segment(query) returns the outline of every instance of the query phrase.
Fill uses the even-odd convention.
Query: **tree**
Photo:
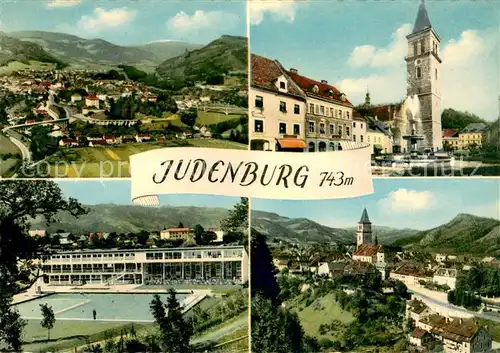
[[[58,147],[57,144],[57,139],[49,135],[52,131],[49,126],[38,125],[31,128],[31,139],[30,150],[34,159],[36,160],[40,160],[56,152]]]
[[[179,222],[178,227],[179,228],[184,228],[184,226],[182,222]]]
[[[230,211],[227,217],[223,218],[220,223],[221,230],[230,236],[233,236],[234,238],[239,240],[240,244],[248,244],[248,216],[249,212],[248,203],[248,198],[242,197],[239,203],[234,206],[233,210]]]
[[[279,304],[278,300],[279,290],[278,284],[275,277],[277,271],[272,261],[272,256],[266,242],[266,237],[262,234],[253,229],[252,228],[251,235],[252,238],[251,243],[251,290],[252,297],[259,295],[268,300],[274,305]]]
[[[203,235],[205,232],[204,228],[199,224],[196,224],[194,228],[194,234],[195,240],[198,245],[202,245],[204,244],[203,239]]]
[[[185,110],[180,113],[180,119],[182,123],[190,127],[192,127],[195,125],[198,114],[196,109],[187,109],[189,110]]]
[[[53,308],[47,305],[49,304],[40,304],[42,319],[41,324],[40,322],[41,327],[46,328],[48,331],[48,337],[47,341],[51,340],[50,339],[50,330],[53,328],[56,321],[54,313],[52,309]]]
[[[19,271],[17,266],[18,260],[35,259],[43,253],[42,245],[27,234],[28,224],[28,218],[34,218],[41,216],[49,223],[53,222],[58,211],[65,211],[76,217],[89,212],[74,198],[65,199],[58,185],[51,181],[37,181],[13,180],[0,182],[0,319],[0,340],[16,351],[20,351],[22,329],[25,323],[20,317],[15,308],[10,306],[13,294],[19,290],[17,282]],[[7,317],[10,320],[2,320]]]
[[[215,232],[211,231],[207,231],[203,233],[202,238],[202,242],[204,245],[208,245],[209,244],[213,241],[217,239],[217,236]]]

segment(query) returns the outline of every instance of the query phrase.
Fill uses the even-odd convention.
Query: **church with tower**
[[[356,110],[365,118],[370,118],[375,121],[385,123],[392,132],[393,153],[408,153],[414,150],[432,152],[442,150],[441,102],[440,81],[441,75],[440,38],[435,29],[432,25],[427,10],[425,0],[421,1],[412,32],[407,36],[408,52],[405,58],[407,75],[407,87],[406,98],[402,103],[383,105],[371,105],[368,100]]]
[[[366,208],[364,208],[360,220],[357,225],[356,238],[357,240],[356,249],[353,254],[353,260],[357,261],[366,262],[373,264],[385,264],[385,259],[383,246],[379,245],[377,239],[373,240],[372,228],[372,224],[369,218]]]

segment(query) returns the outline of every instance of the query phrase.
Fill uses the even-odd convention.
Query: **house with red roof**
[[[85,98],[85,103],[88,108],[93,107],[94,107],[97,109],[99,109],[100,108],[99,99],[96,94],[91,94]]]
[[[443,128],[442,133],[443,146],[445,150],[456,150],[460,149],[459,133],[459,129],[444,129]]]
[[[305,119],[306,97],[300,88],[290,77],[279,61],[252,54],[251,59],[251,88],[249,93],[251,110],[250,119],[250,138],[252,150],[279,151],[302,152],[306,149],[305,136]]]
[[[342,146],[341,142],[348,141],[353,141],[353,105],[348,99],[345,94],[332,85],[326,80],[322,80],[318,81],[299,74],[298,70],[293,68],[286,72],[295,83],[299,86],[306,96],[306,102],[305,131],[307,147],[307,151],[311,152],[320,151],[318,152],[341,150]]]

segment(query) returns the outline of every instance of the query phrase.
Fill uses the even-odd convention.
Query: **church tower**
[[[371,222],[370,222],[366,208],[364,208],[360,221],[358,222],[357,231],[357,245],[358,249],[361,245],[369,245],[373,244],[372,239],[372,233]]]
[[[407,36],[408,48],[408,54],[405,59],[407,64],[407,97],[417,96],[420,104],[420,114],[421,128],[417,127],[417,134],[422,134],[425,139],[418,144],[419,149],[429,148],[434,151],[442,149],[441,105],[440,80],[441,75],[440,68],[442,61],[439,56],[440,44],[440,38],[432,26],[426,9],[425,0],[421,1],[414,27],[412,33]]]

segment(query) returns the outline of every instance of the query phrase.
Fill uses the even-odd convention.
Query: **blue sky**
[[[407,52],[406,36],[413,28],[420,1],[306,1],[262,2],[257,0],[251,3],[250,22],[250,47],[252,52],[271,58],[277,59],[287,68],[294,67],[302,74],[318,80],[325,79],[341,88],[354,103],[361,103],[368,87],[373,103],[386,103],[404,99],[406,94],[406,74],[404,58]],[[452,107],[473,112],[488,120],[492,120],[498,117],[499,70],[499,41],[500,1],[462,1],[428,0],[426,5],[431,22],[441,39],[441,86],[442,108]]]
[[[500,179],[440,178],[406,178],[402,179],[389,178],[385,179],[374,179],[374,193],[363,197],[347,199],[308,201],[295,201],[251,199],[251,209],[277,213],[282,216],[293,218],[304,217],[328,226],[339,227],[355,226],[359,220],[364,207],[366,207],[371,221],[375,225],[425,230],[446,223],[460,213],[469,213],[484,217],[499,218],[500,214],[498,195],[500,194]]]
[[[74,197],[82,203],[89,205],[109,203],[123,205],[132,205],[131,196],[131,184],[129,180],[112,180],[104,181],[79,179],[78,181],[56,181],[61,189],[65,197]],[[175,195],[160,195],[160,205],[183,206],[214,207],[219,207],[231,209],[234,205],[240,201],[241,198],[210,195],[196,195],[188,194],[184,195],[179,194]]]
[[[225,34],[238,35],[247,35],[246,6],[243,1],[198,1],[152,0],[133,1],[105,0],[20,0],[18,1],[2,1],[0,18],[3,31],[36,30],[55,31],[73,34],[86,38],[101,38],[116,44],[124,45],[141,44],[158,40],[181,40],[194,43],[205,44]]]

